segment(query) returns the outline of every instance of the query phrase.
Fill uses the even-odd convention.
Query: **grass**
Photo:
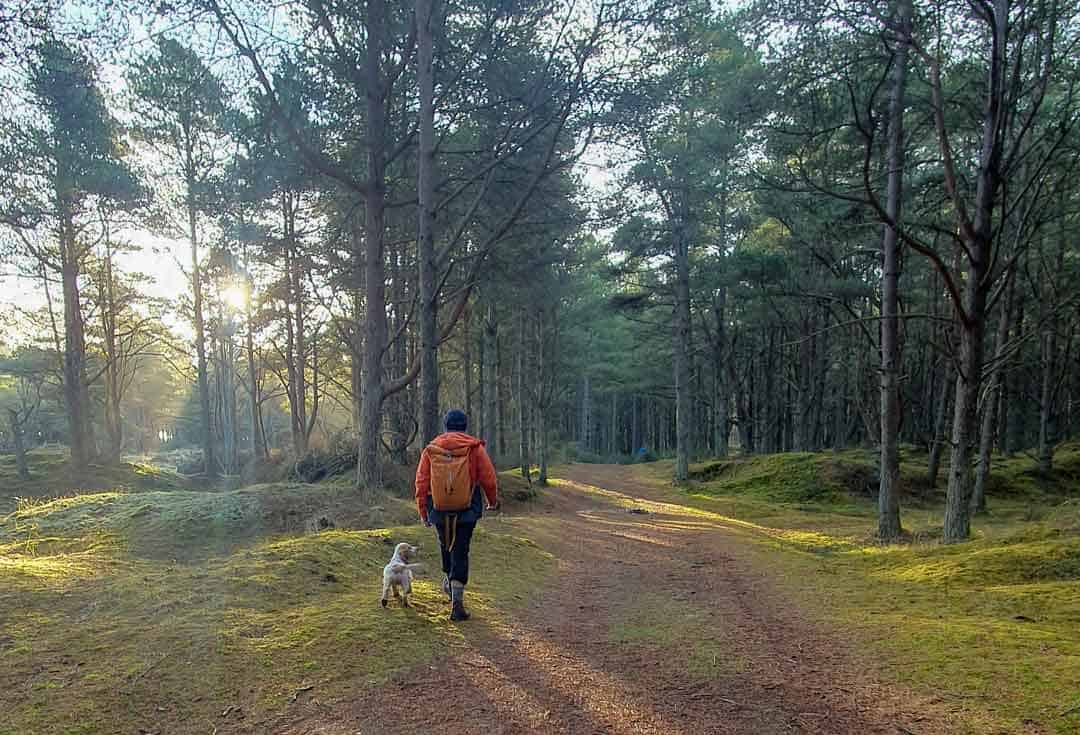
[[[944,698],[965,715],[971,732],[1021,732],[1037,725],[1057,733],[1080,733],[1080,599],[1080,504],[1072,478],[1080,467],[1080,447],[1066,446],[1058,453],[1058,473],[1052,478],[1040,478],[1030,457],[994,459],[989,515],[976,517],[972,542],[955,545],[940,544],[941,503],[925,499],[925,489],[905,501],[903,518],[913,542],[885,547],[874,541],[875,507],[864,491],[861,470],[870,461],[864,453],[779,455],[698,465],[696,479],[683,489],[670,487],[671,462],[635,467],[636,476],[657,488],[657,496],[754,539],[753,551],[786,589],[834,627],[858,641],[868,663],[893,679],[929,696]],[[909,450],[904,459],[904,474],[924,475],[919,456]],[[846,477],[859,479],[853,486],[836,481]]]
[[[22,504],[0,523],[0,702],[2,735],[119,732],[203,733],[238,724],[268,731],[306,696],[327,704],[436,655],[461,641],[459,630],[446,621],[446,607],[437,588],[438,556],[426,531],[417,525],[396,525],[416,514],[409,501],[386,496],[379,507],[365,509],[351,490],[330,485],[272,484],[219,493],[189,491],[97,492]],[[554,562],[530,541],[479,530],[474,548],[476,572],[469,603],[482,617],[521,603],[551,570]],[[413,611],[378,606],[381,571],[396,541],[422,542],[422,556],[434,572],[418,579]],[[338,526],[313,533],[323,518]]]

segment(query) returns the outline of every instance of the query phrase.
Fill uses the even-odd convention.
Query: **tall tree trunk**
[[[1006,114],[1004,109],[1006,65],[1005,60],[1009,13],[1009,0],[994,0],[990,21],[993,39],[977,178],[972,221],[962,220],[960,229],[966,246],[967,266],[962,298],[960,361],[959,359],[949,475],[945,510],[943,540],[947,543],[962,542],[970,537],[970,498],[972,490],[972,455],[977,437],[977,404],[982,383],[988,282],[994,234],[993,216],[997,192],[1001,183],[1002,131]],[[955,173],[951,168],[951,152],[939,132],[944,129],[944,107],[938,78],[934,87],[936,120],[951,189],[955,189]],[[957,216],[963,218],[963,212],[958,210]]]
[[[545,313],[542,308],[538,314],[538,318],[536,326],[537,361],[535,418],[537,430],[537,450],[539,465],[539,471],[538,484],[545,487],[548,483],[547,445],[548,439],[548,409],[550,392],[546,351],[545,328]]]
[[[9,425],[12,434],[15,456],[17,475],[19,479],[26,481],[31,480],[31,474],[29,468],[24,438],[23,418],[19,416],[19,411],[8,407]]]
[[[952,391],[955,381],[952,373],[951,362],[947,361],[942,367],[941,385],[938,394],[928,460],[927,482],[928,487],[932,489],[936,487],[940,470],[940,463],[946,441],[945,436],[946,423],[948,408]]]
[[[503,341],[496,334],[495,345],[495,391],[497,415],[496,422],[496,427],[498,450],[498,455],[504,457],[508,455],[507,433],[508,429],[506,388],[505,381],[505,364],[503,360]]]
[[[973,513],[981,513],[986,511],[986,489],[990,471],[991,457],[994,441],[998,392],[1002,383],[1002,364],[1007,346],[1014,294],[1015,270],[1010,267],[1007,277],[1005,300],[996,335],[995,355],[988,379],[988,389],[983,400],[983,412],[980,429],[979,451],[971,503]]]
[[[586,374],[582,380],[581,398],[579,442],[583,451],[587,452],[591,451],[592,422],[591,399],[591,385],[589,376]]]
[[[1002,406],[1003,442],[1001,451],[1009,456],[1023,448],[1024,438],[1024,420],[1027,402],[1021,399],[1023,394],[1021,371],[1014,368],[1014,363],[1019,362],[1016,356],[1011,356],[1005,375],[1007,394],[1003,394],[1003,401],[1008,397],[1009,401]],[[1014,342],[1021,345],[1024,341],[1025,317],[1025,299],[1017,293]]]
[[[972,457],[978,429],[977,414],[979,393],[982,383],[984,352],[986,293],[985,282],[989,244],[988,239],[971,246],[972,258],[968,270],[964,302],[969,321],[962,323],[958,376],[957,374],[949,474],[946,498],[944,540],[948,543],[963,541],[970,537],[970,500],[973,487]]]
[[[488,302],[483,328],[484,341],[482,359],[484,363],[484,379],[486,383],[483,387],[482,408],[484,418],[483,437],[487,443],[489,452],[498,457],[498,426],[498,404],[499,392],[497,388],[498,375],[496,367],[498,332],[498,323],[494,304]]]
[[[486,324],[487,312],[485,308],[479,316],[478,324],[479,328],[478,337],[478,372],[477,399],[479,419],[477,436],[484,438],[490,446],[490,430],[487,420],[487,405],[488,401],[487,394],[489,389],[488,382],[490,374],[487,370],[488,359],[486,355],[487,329]]]
[[[904,155],[903,122],[912,9],[910,0],[898,0],[895,14],[896,38],[893,54],[893,75],[888,124],[888,152],[889,166],[886,208],[888,220],[883,231],[882,316],[880,330],[881,352],[880,401],[880,460],[878,510],[878,535],[881,540],[887,542],[899,540],[902,532],[898,499],[899,457],[898,451],[900,418],[899,393],[899,308],[898,285],[900,266],[899,224],[901,215]]]
[[[472,317],[471,311],[466,313],[464,317],[463,336],[464,406],[465,412],[470,421],[474,420],[472,408],[473,374],[472,342],[471,329]]]
[[[193,293],[193,321],[197,359],[198,384],[200,399],[200,415],[203,431],[202,440],[204,467],[204,474],[209,477],[218,475],[218,465],[215,455],[214,435],[211,417],[209,380],[205,328],[203,312],[203,299],[201,269],[199,258],[197,224],[197,212],[195,198],[195,167],[191,139],[189,134],[185,161],[186,187],[186,200],[192,268],[191,277]]]
[[[220,317],[222,332],[220,343],[220,376],[219,387],[221,395],[221,421],[223,441],[223,457],[222,461],[225,474],[234,475],[238,470],[238,428],[235,383],[235,351],[233,341],[235,333],[235,322],[231,314],[222,313]]]
[[[526,315],[524,309],[520,315],[519,328],[519,344],[517,352],[517,368],[516,372],[519,445],[519,465],[522,477],[531,484],[530,466],[529,425],[528,409],[530,402],[527,396],[528,390],[528,373],[527,355],[529,351],[529,346],[526,331],[527,324]]]
[[[434,170],[435,158],[434,119],[433,26],[435,22],[434,0],[416,0],[415,6],[417,37],[417,78],[419,90],[419,146],[417,166],[418,176],[418,238],[420,355],[420,419],[421,435],[425,445],[439,434],[439,394],[437,312],[438,307],[436,261],[433,234],[434,212]]]
[[[381,70],[382,49],[386,30],[386,0],[368,0],[365,19],[366,41],[366,131],[369,175],[365,197],[365,291],[366,297],[362,404],[359,444],[358,484],[369,493],[382,486],[383,480],[380,453],[380,438],[385,387],[382,358],[387,339],[384,254],[386,182],[386,134],[385,83]]]
[[[675,303],[674,358],[676,405],[676,449],[675,482],[687,481],[691,439],[690,334],[691,329],[689,247],[685,222],[680,227],[675,246]]]
[[[1041,342],[1041,374],[1039,407],[1038,462],[1038,473],[1045,478],[1049,478],[1053,472],[1054,449],[1056,440],[1055,413],[1055,402],[1058,349],[1058,341],[1057,326],[1052,318],[1047,320]]]
[[[61,217],[60,232],[61,268],[64,308],[63,388],[68,417],[71,463],[74,470],[83,471],[88,465],[93,454],[89,429],[89,405],[86,387],[85,348],[85,336],[79,284],[81,259],[72,220],[70,205],[62,195],[57,194],[57,203]]]
[[[716,455],[720,457],[727,457],[729,453],[730,413],[730,394],[727,378],[726,351],[727,345],[726,322],[726,288],[721,287],[714,297],[713,308],[716,327],[714,350],[715,399],[716,409],[713,419],[714,444]]]
[[[244,243],[243,250],[246,296],[244,303],[245,335],[245,347],[247,368],[250,421],[250,461],[253,466],[266,458],[266,442],[264,437],[261,416],[261,394],[254,341],[254,320],[252,304],[253,292],[253,280],[249,271],[247,248]]]
[[[105,429],[108,439],[108,459],[114,462],[120,459],[123,446],[123,430],[120,401],[121,385],[121,357],[118,350],[117,337],[117,310],[111,241],[106,222],[106,229],[104,236],[105,253],[103,278],[99,288],[99,296],[106,363],[104,369],[105,385],[104,408]]]
[[[1039,435],[1038,452],[1038,472],[1045,478],[1052,476],[1055,445],[1057,440],[1057,409],[1056,405],[1058,373],[1058,316],[1056,312],[1059,305],[1060,277],[1065,268],[1066,235],[1065,224],[1066,213],[1064,196],[1061,195],[1059,222],[1054,271],[1049,277],[1049,294],[1043,300],[1048,314],[1043,320],[1045,325],[1041,341],[1041,370]]]

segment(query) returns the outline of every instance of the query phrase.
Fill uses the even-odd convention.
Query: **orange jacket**
[[[467,446],[471,447],[470,458],[470,479],[473,486],[479,485],[483,491],[489,506],[496,506],[498,498],[497,478],[494,466],[486,450],[484,441],[463,432],[446,432],[437,437],[431,442],[450,451]],[[417,507],[422,520],[427,522],[427,498],[431,495],[430,479],[430,461],[426,450],[422,452],[415,479],[415,495]]]

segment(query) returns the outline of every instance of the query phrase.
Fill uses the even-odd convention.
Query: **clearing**
[[[481,614],[462,627],[464,637],[434,663],[425,661],[345,704],[309,702],[306,713],[282,731],[292,733],[512,733],[702,734],[707,733],[963,733],[982,718],[965,711],[965,724],[951,722],[962,707],[941,698],[928,698],[878,680],[841,635],[805,613],[778,586],[762,552],[739,523],[667,501],[672,491],[641,481],[638,467],[575,464],[560,471],[563,479],[545,493],[543,505],[527,515],[485,520],[489,529],[531,538],[558,561],[555,573],[522,610],[494,618]],[[423,602],[420,614],[428,614],[431,601]],[[487,576],[478,565],[477,578]]]
[[[670,486],[668,465],[569,465],[537,499],[524,499],[521,480],[505,477],[506,511],[485,519],[475,544],[470,623],[449,625],[434,572],[419,581],[412,610],[378,607],[379,572],[396,540],[424,542],[422,557],[438,571],[432,534],[414,523],[410,500],[387,495],[382,506],[364,509],[346,485],[273,483],[224,492],[192,488],[133,464],[126,490],[26,501],[0,523],[0,729],[3,735],[274,733],[323,735],[592,733],[696,735],[707,733],[907,734],[1080,733],[1079,548],[1075,503],[1055,507],[1046,522],[1020,500],[993,499],[998,516],[983,522],[976,542],[945,548],[929,538],[907,546],[878,548],[867,536],[873,509],[865,498],[837,491],[836,472],[859,475],[859,464],[813,454],[701,465],[686,490]],[[935,510],[908,508],[917,534],[932,534]]]

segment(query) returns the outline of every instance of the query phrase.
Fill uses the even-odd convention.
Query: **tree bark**
[[[994,444],[994,435],[997,422],[996,412],[1003,371],[1002,364],[1007,346],[1012,310],[1013,295],[1015,280],[1014,270],[1010,268],[1007,278],[1005,300],[996,335],[996,342],[994,359],[988,379],[988,388],[983,401],[983,412],[980,429],[979,451],[971,503],[973,513],[981,513],[986,511],[986,489],[990,471],[991,457]]]
[[[901,217],[904,155],[903,122],[912,9],[910,0],[899,0],[896,10],[896,44],[893,54],[893,76],[889,107],[888,140],[888,176],[886,210],[888,221],[884,226],[882,251],[883,261],[881,289],[882,293],[880,336],[881,344],[880,409],[880,461],[878,507],[878,536],[884,542],[897,541],[902,535],[898,495],[900,406],[899,401],[899,308],[898,285],[900,270],[899,222]]]
[[[365,291],[366,297],[362,402],[358,457],[358,486],[369,493],[383,485],[380,451],[382,408],[385,392],[382,357],[387,341],[384,250],[385,244],[386,165],[386,91],[381,68],[382,49],[386,30],[386,0],[368,0],[365,18],[366,44],[365,74],[366,78],[366,131],[369,175],[365,195]]]
[[[1044,321],[1044,332],[1041,342],[1042,347],[1040,399],[1039,443],[1038,448],[1038,472],[1045,478],[1052,476],[1055,446],[1057,439],[1057,415],[1056,406],[1059,360],[1057,311],[1060,291],[1060,278],[1065,269],[1066,235],[1065,222],[1066,212],[1064,195],[1060,197],[1059,228],[1053,273],[1049,275],[1049,294],[1042,300],[1050,314]]]
[[[537,350],[536,403],[535,415],[537,430],[537,450],[539,466],[538,484],[542,487],[548,485],[548,464],[547,459],[548,445],[548,408],[551,391],[548,384],[550,380],[547,367],[544,310],[540,309],[536,329]]]
[[[688,478],[692,418],[690,388],[690,332],[691,328],[690,295],[689,243],[685,230],[686,224],[682,222],[676,237],[674,262],[675,268],[674,361],[676,404],[676,447],[675,482],[685,482]]]
[[[417,78],[419,90],[419,145],[417,167],[418,175],[418,238],[420,357],[420,423],[422,439],[425,445],[440,433],[439,408],[438,335],[437,330],[438,309],[437,278],[437,266],[433,235],[434,211],[434,167],[435,163],[434,112],[433,26],[435,22],[434,0],[416,0],[415,8],[417,35]]]
[[[1007,392],[1003,394],[1003,402],[1007,398],[1008,402],[1002,404],[1002,419],[1003,431],[1001,451],[1010,456],[1022,448],[1024,440],[1024,420],[1027,402],[1020,400],[1023,394],[1021,371],[1016,369],[1014,363],[1018,360],[1015,356],[1010,358],[1004,377]],[[1017,294],[1014,341],[1019,344],[1024,342],[1025,314],[1025,301],[1021,294]]]
[[[253,282],[248,265],[247,247],[245,243],[242,256],[244,264],[245,284],[247,291],[244,303],[245,335],[245,347],[247,368],[250,421],[250,462],[253,466],[266,458],[266,446],[261,417],[261,394],[258,370],[256,363],[254,339],[254,320],[252,304],[253,290]]]
[[[12,434],[17,472],[19,479],[26,481],[31,480],[24,438],[23,420],[19,415],[19,411],[8,407],[9,421],[9,426]]]
[[[970,498],[972,491],[972,455],[977,435],[977,413],[979,393],[982,385],[988,279],[994,235],[993,218],[996,195],[1001,183],[1002,129],[1004,122],[1005,49],[1009,24],[1009,0],[994,0],[992,16],[990,20],[992,41],[983,129],[972,221],[967,223],[960,210],[962,235],[967,253],[967,270],[961,307],[961,345],[957,381],[949,475],[945,510],[943,539],[947,543],[962,542],[970,537]],[[940,132],[944,128],[940,81],[935,79],[935,112],[946,165],[946,177],[952,179],[956,175],[951,169],[951,152]]]
[[[946,363],[942,368],[941,384],[938,396],[928,460],[927,485],[932,489],[936,487],[940,470],[940,463],[945,443],[945,432],[947,415],[951,394],[955,381],[952,375],[951,363]]]
[[[489,302],[483,326],[483,332],[484,342],[482,356],[484,363],[484,374],[482,378],[487,384],[483,386],[482,407],[484,419],[483,436],[488,446],[489,453],[498,456],[498,430],[497,426],[498,416],[498,395],[497,384],[498,376],[496,367],[498,331],[498,323],[494,304]]]
[[[529,348],[526,332],[527,323],[526,314],[522,310],[519,323],[519,344],[517,352],[517,368],[516,372],[519,445],[519,465],[522,478],[531,484],[530,466],[529,423],[528,407],[530,402],[528,396],[528,371],[527,356]]]
[[[114,462],[120,459],[123,446],[123,428],[121,416],[121,381],[120,377],[121,361],[117,343],[117,309],[113,268],[113,257],[110,237],[107,229],[104,235],[105,254],[104,271],[99,288],[99,297],[105,353],[105,382],[104,411],[105,427],[108,440],[108,459]]]
[[[89,427],[89,404],[86,383],[85,329],[80,297],[79,280],[81,264],[81,256],[75,234],[70,202],[58,188],[56,195],[57,205],[60,216],[59,235],[61,258],[61,269],[64,309],[63,389],[68,416],[70,455],[72,468],[77,472],[85,470],[91,460],[92,451]]]
[[[195,198],[195,167],[190,132],[186,136],[187,144],[185,162],[186,206],[187,210],[192,269],[191,278],[193,293],[193,321],[197,359],[198,384],[200,399],[200,415],[203,433],[202,438],[204,474],[210,478],[218,474],[218,465],[216,460],[210,404],[210,396],[205,328],[203,313],[203,299],[201,269],[199,258],[197,223],[197,210]]]

